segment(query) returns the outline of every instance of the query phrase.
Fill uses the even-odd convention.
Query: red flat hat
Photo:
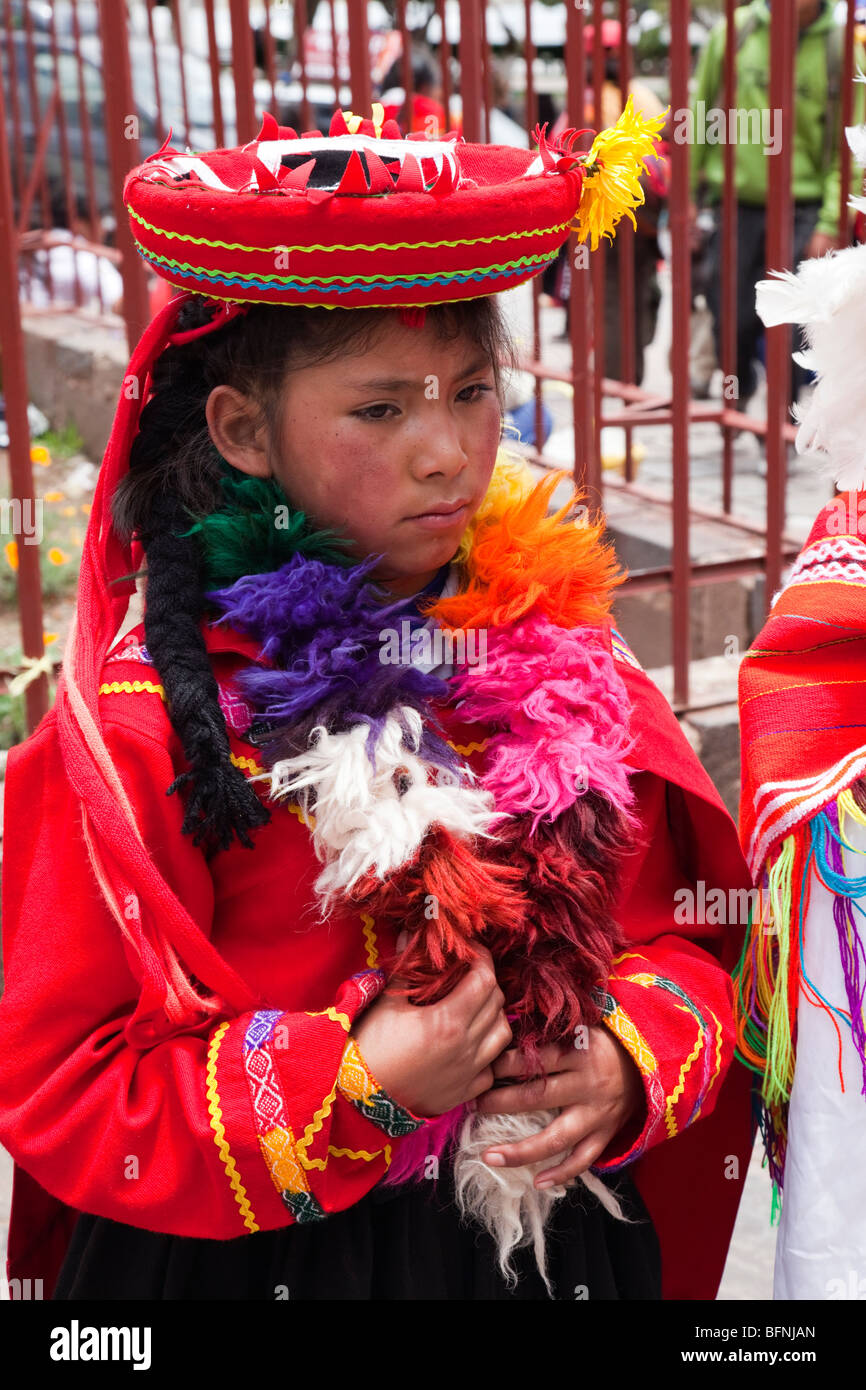
[[[153,270],[179,288],[234,302],[351,307],[419,306],[489,295],[518,285],[546,268],[572,229],[588,232],[581,215],[583,203],[606,199],[607,224],[601,234],[611,235],[618,219],[644,200],[634,172],[643,157],[652,153],[659,122],[645,122],[630,107],[614,128],[596,137],[592,152],[573,152],[577,131],[569,131],[552,147],[538,129],[539,151],[468,143],[456,135],[434,141],[418,135],[403,139],[395,122],[377,122],[378,103],[371,121],[337,111],[328,138],[315,131],[299,137],[266,114],[258,137],[242,147],[197,154],[163,148],[127,175],[123,193],[138,250]],[[606,149],[614,167],[605,187]]]

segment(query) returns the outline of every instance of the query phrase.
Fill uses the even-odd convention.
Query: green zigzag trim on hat
[[[343,244],[335,243],[328,245],[317,243],[294,246],[249,246],[239,243],[230,243],[187,234],[154,226],[127,204],[127,213],[148,230],[168,239],[175,239],[217,249],[235,250],[266,253],[279,250],[285,253],[315,252],[319,253],[365,251],[371,252],[380,251],[453,248],[528,237],[559,235],[571,225],[566,221],[548,228],[533,228],[498,235],[461,239],[455,241],[374,243]]]

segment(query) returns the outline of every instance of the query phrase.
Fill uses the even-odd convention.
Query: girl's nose
[[[413,467],[420,476],[428,476],[435,473],[452,476],[460,472],[466,465],[468,458],[462,430],[449,411],[441,411],[427,421],[425,426],[419,433],[419,438],[413,454]]]

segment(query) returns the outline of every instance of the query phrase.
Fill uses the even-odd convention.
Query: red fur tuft
[[[371,878],[357,886],[352,899],[359,908],[398,931],[415,926],[411,941],[388,970],[416,1004],[434,1003],[453,989],[492,931],[502,940],[520,939],[524,930],[525,901],[519,887],[522,871],[505,862],[497,863],[483,861],[472,846],[437,826],[427,837],[414,861],[382,884]]]
[[[577,1025],[598,1023],[600,1014],[592,992],[609,977],[612,959],[625,944],[624,932],[613,915],[619,858],[634,846],[624,816],[600,795],[589,792],[553,822],[542,822],[530,837],[527,817],[512,820],[500,835],[493,853],[519,872],[527,906],[524,929],[519,938],[492,929],[485,939],[497,963],[497,976],[510,1011],[520,1015],[514,1036],[530,1055],[544,1045],[572,1039]]]

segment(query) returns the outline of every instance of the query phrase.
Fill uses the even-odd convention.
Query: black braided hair
[[[364,350],[392,310],[301,308],[256,304],[243,316],[191,343],[167,348],[154,365],[150,398],[143,408],[130,455],[130,467],[112,499],[113,525],[125,540],[137,536],[146,554],[145,640],[165,692],[167,711],[190,766],[167,788],[167,795],[185,787],[187,796],[183,828],[210,857],[236,840],[252,849],[251,830],[268,822],[271,816],[237,766],[232,763],[228,734],[200,623],[206,610],[204,559],[197,535],[183,536],[193,521],[225,504],[222,482],[227,467],[210,438],[205,409],[212,388],[225,382],[249,397],[257,406],[273,440],[279,437],[281,388],[288,370],[328,360],[349,349]],[[467,335],[488,352],[499,380],[500,365],[513,363],[513,354],[497,301],[487,298],[428,310],[442,339]],[[186,303],[178,318],[178,332],[201,326],[213,316],[214,302],[204,297]]]

